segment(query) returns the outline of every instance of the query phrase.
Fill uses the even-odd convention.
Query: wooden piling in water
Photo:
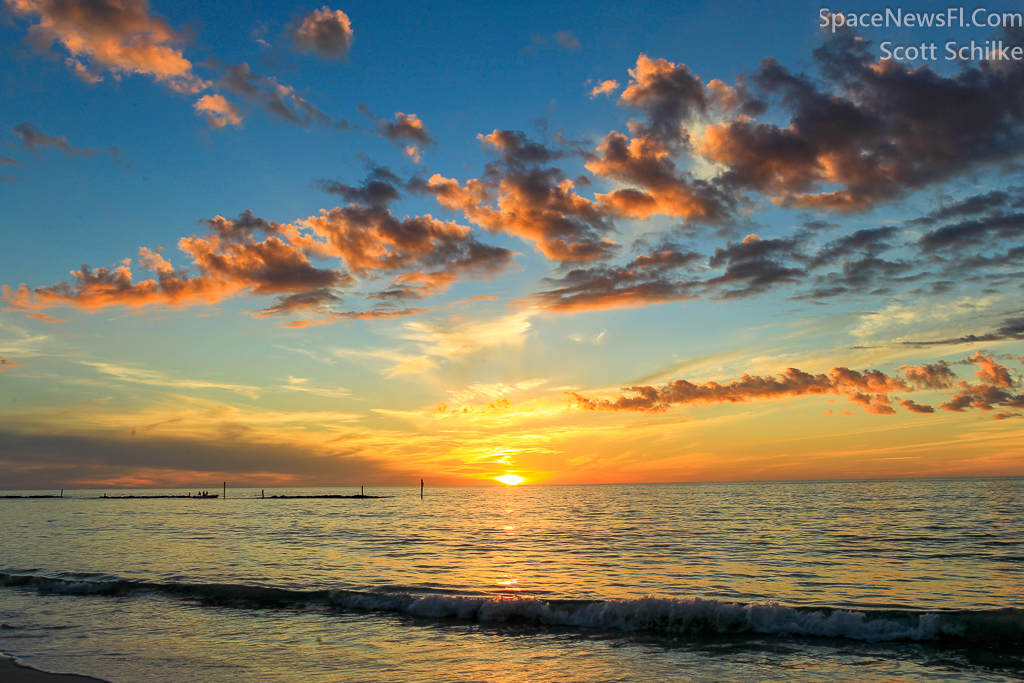
[[[226,499],[226,482],[223,482],[222,497],[224,499]]]

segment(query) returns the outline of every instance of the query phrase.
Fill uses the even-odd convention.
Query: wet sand
[[[71,674],[56,674],[43,672],[18,665],[8,657],[0,656],[0,681],[7,683],[76,683],[95,682],[97,679]]]

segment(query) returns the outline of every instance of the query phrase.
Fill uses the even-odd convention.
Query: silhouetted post
[[[261,490],[261,498],[265,498],[265,490]]]
[[[223,482],[222,497],[222,498],[226,499],[226,482]]]
[[[362,496],[364,495],[363,490],[363,486],[361,486],[361,491],[360,495]]]
[[[422,478],[421,480],[421,500],[423,499],[424,493],[424,482]]]
[[[63,498],[63,494],[64,490],[62,488],[61,491],[60,497]]]

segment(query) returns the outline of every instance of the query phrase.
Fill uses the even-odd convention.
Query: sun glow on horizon
[[[525,481],[525,478],[517,475],[511,474],[507,474],[502,476],[494,477],[494,479],[505,484],[512,486],[520,484]]]

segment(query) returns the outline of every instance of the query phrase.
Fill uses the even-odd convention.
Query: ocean
[[[260,489],[227,489],[227,499],[103,499],[96,496],[181,494],[185,491],[65,491],[64,498],[0,499],[0,650],[42,670],[82,673],[118,683],[273,681],[1024,681],[1024,478],[431,488],[366,488],[367,499],[310,498],[262,499]],[[266,489],[266,495],[358,494],[350,489]]]

